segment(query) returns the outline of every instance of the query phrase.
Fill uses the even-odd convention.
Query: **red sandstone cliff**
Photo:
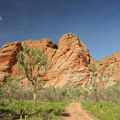
[[[62,87],[63,85],[70,84],[68,85],[75,84],[81,84],[79,85],[85,84],[89,81],[88,80],[91,70],[90,70],[93,65],[96,67],[96,81],[100,81],[99,83],[103,85],[103,86],[107,84],[107,83],[111,84],[115,83],[113,82],[120,79],[120,52],[117,52],[109,56],[98,61],[93,60],[93,59],[86,45],[80,40],[79,39],[77,35],[70,33],[66,34],[65,34],[60,38],[58,47],[54,42],[47,38],[39,40],[27,40],[23,42],[29,46],[39,48],[44,52],[48,53],[48,61],[50,68],[47,72],[45,78],[44,76],[44,80],[46,80],[46,86],[57,86]],[[22,72],[18,70],[17,63],[17,59],[16,57],[18,53],[22,48],[23,41],[22,43],[18,42],[14,42],[5,45],[1,48],[0,49],[0,82],[4,81],[6,77],[10,74],[14,75],[15,76],[23,76]]]
[[[0,49],[0,81],[1,83],[4,79],[5,80],[6,77],[11,73],[12,67],[16,64],[17,60],[16,57],[18,53],[21,49],[22,47],[20,42],[12,42],[14,43],[9,43],[5,45],[1,48]]]

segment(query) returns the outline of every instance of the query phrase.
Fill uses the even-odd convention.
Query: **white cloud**
[[[1,15],[0,17],[0,21],[3,21],[3,17]]]

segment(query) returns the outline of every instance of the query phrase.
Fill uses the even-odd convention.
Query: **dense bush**
[[[6,98],[12,98],[21,99],[25,99],[23,97],[26,92],[26,91],[23,86],[21,82],[18,78],[15,78],[10,76],[8,77],[7,78],[4,84],[2,85],[0,85],[0,97],[1,99]]]

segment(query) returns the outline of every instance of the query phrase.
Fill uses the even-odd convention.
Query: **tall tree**
[[[23,47],[23,48],[19,53],[17,56],[18,62],[18,66],[20,70],[23,70],[24,74],[24,75],[31,84],[33,88],[33,99],[36,100],[36,96],[37,88],[38,78],[44,76],[45,73],[47,68],[47,54],[43,53],[40,49],[32,47],[27,46],[29,45],[24,44]]]

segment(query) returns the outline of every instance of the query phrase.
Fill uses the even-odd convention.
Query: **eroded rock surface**
[[[7,76],[11,73],[12,67],[16,64],[17,60],[16,57],[19,51],[21,50],[22,46],[20,42],[15,42],[6,44],[1,48],[0,49],[0,82],[3,82]]]
[[[49,39],[45,39],[33,41],[34,40],[28,40],[23,43],[25,43],[29,46],[39,48],[48,54],[48,61],[50,68],[47,72],[45,78],[44,76],[44,80],[46,80],[46,86],[56,86],[61,87],[64,85],[69,84],[73,84],[73,83],[77,84],[81,84],[85,83],[87,78],[89,75],[89,69],[88,67],[92,59],[91,55],[89,53],[88,49],[84,43],[83,45],[83,42],[79,40],[78,36],[75,34],[69,33],[64,35],[63,35],[59,41],[59,43],[58,48],[56,44],[55,44]],[[22,75],[23,73],[18,70],[17,64],[13,66],[12,73],[14,76],[17,75]]]
[[[19,42],[15,42],[4,45],[0,50],[0,82],[3,82],[8,75],[11,74],[14,76],[18,76],[23,77],[23,73],[22,72],[18,70],[17,62],[17,58],[16,57],[18,53],[22,48],[22,46],[24,43],[32,47],[39,48],[44,52],[48,54],[48,58],[49,68],[50,68],[46,73],[45,77],[41,79],[46,80],[46,86],[52,86],[61,87],[67,84],[68,85],[76,84],[83,85],[88,84],[86,83],[92,82],[87,78],[90,78],[91,71],[91,67],[95,66],[96,72],[95,80],[99,83],[100,86],[108,86],[114,84],[114,82],[120,80],[120,52],[117,52],[109,56],[97,61],[93,59],[92,55],[90,54],[88,49],[86,45],[80,40],[76,34],[68,33],[69,34],[65,34],[60,38],[58,46],[53,42],[49,39],[47,38],[39,40],[27,40],[21,43]]]
[[[100,86],[105,86],[105,87],[113,85],[115,82],[120,80],[120,52],[118,52],[120,51],[116,52],[109,56],[103,58],[99,60],[92,64],[93,65],[95,66],[97,73],[97,78],[100,84]]]
[[[43,52],[47,53],[48,57],[48,62],[50,66],[52,58],[56,52],[57,48],[58,48],[56,44],[51,41],[50,39],[46,38],[39,40],[27,40],[21,43],[23,44],[21,45],[26,44],[31,47],[38,48],[40,48]],[[12,69],[12,75],[14,76],[23,75],[23,73],[22,72],[18,70],[18,66],[19,65],[15,64]]]
[[[82,43],[82,41],[80,41],[77,35],[69,33],[62,36],[59,42],[58,49],[52,59],[52,64],[51,68],[48,72],[47,75],[47,79],[50,81],[46,83],[48,84],[46,85],[58,86],[60,87],[66,84],[77,83],[81,84],[85,82],[86,79],[89,75],[89,71],[88,67],[90,63],[91,59],[91,57],[89,53],[88,49],[85,44]]]

